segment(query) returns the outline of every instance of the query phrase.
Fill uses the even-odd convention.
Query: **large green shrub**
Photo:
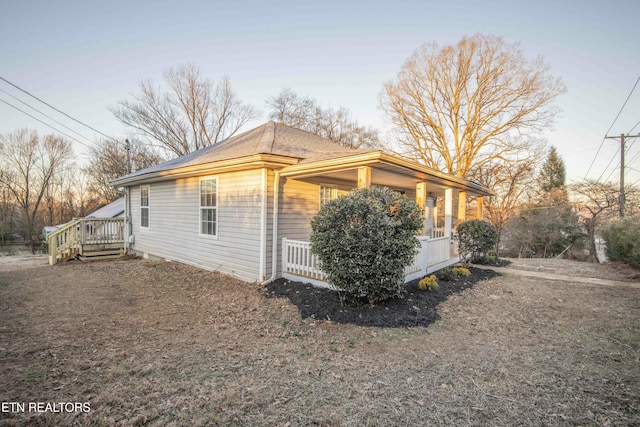
[[[491,223],[481,220],[472,220],[461,223],[457,228],[458,238],[458,251],[462,265],[466,265],[471,262],[484,259],[490,251],[494,249],[496,243],[497,235],[496,229]]]
[[[640,215],[627,217],[614,222],[604,228],[603,236],[606,242],[606,254],[610,261],[622,261],[632,265],[640,267]]]
[[[419,245],[416,235],[422,226],[422,211],[415,202],[398,193],[383,187],[373,187],[368,189],[353,190],[345,195],[324,205],[312,221],[311,250],[319,257],[321,270],[327,275],[328,282],[344,293],[347,300],[357,302],[365,300],[371,304],[391,298],[401,296],[404,291],[404,268],[411,263]]]

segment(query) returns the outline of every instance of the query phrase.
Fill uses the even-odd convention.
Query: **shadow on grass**
[[[395,299],[383,302],[373,307],[368,306],[353,306],[341,303],[338,292],[308,284],[281,279],[266,285],[266,297],[284,297],[297,307],[303,318],[311,318],[321,321],[330,321],[336,323],[366,326],[395,328],[400,327],[428,326],[440,318],[437,311],[438,305],[452,295],[473,287],[479,281],[487,280],[500,275],[494,271],[471,268],[471,275],[452,282],[439,280],[440,288],[437,292],[421,291],[417,288],[418,279],[405,284],[407,291],[403,299]]]

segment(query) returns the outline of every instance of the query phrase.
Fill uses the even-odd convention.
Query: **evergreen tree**
[[[564,161],[558,154],[556,148],[552,146],[546,160],[542,166],[537,180],[538,188],[540,195],[540,203],[553,205],[566,202],[568,201],[565,185],[566,177],[566,171]]]

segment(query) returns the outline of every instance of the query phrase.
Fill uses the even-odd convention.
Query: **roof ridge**
[[[263,125],[263,133],[257,145],[257,152],[260,153],[271,154],[275,143],[275,131],[276,125],[274,121],[269,121]]]

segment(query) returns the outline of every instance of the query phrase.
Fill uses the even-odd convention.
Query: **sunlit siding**
[[[217,270],[251,281],[259,280],[260,234],[261,206],[262,201],[261,172],[258,170],[214,175],[218,180],[217,237],[199,235],[199,177],[150,184],[150,200],[149,229],[140,228],[140,204],[139,187],[132,188],[132,215],[135,240],[134,248],[137,252],[181,262],[210,270]]]
[[[318,211],[320,202],[319,189],[318,185],[310,184],[288,178],[283,184],[280,202],[280,213],[278,234],[280,239],[285,237],[290,239],[308,241],[311,233],[311,221]]]

